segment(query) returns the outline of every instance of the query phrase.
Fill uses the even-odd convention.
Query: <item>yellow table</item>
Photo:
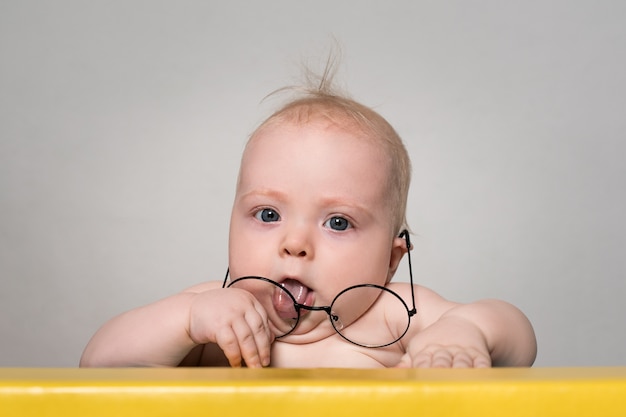
[[[92,369],[0,368],[0,416],[167,416],[255,416],[322,417],[338,415],[347,417],[378,416],[456,416],[505,417],[526,416],[626,416],[626,367],[601,368],[516,368],[453,370],[386,369],[382,370],[322,369],[264,369],[260,370],[219,368],[141,369]]]

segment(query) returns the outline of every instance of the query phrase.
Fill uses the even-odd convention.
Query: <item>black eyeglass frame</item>
[[[300,322],[301,310],[316,311],[325,311],[329,317],[332,326],[336,333],[345,340],[355,345],[367,348],[379,348],[391,345],[402,339],[409,329],[411,318],[417,313],[415,299],[411,258],[410,254],[411,248],[411,244],[408,230],[404,229],[398,237],[404,238],[407,250],[412,304],[411,310],[402,297],[395,292],[383,286],[375,284],[359,284],[348,287],[335,296],[332,302],[327,306],[308,306],[297,302],[294,296],[285,288],[280,284],[268,278],[257,276],[245,276],[234,280],[230,284],[226,285],[229,275],[229,270],[227,269],[222,288],[228,288],[238,282],[251,279],[264,281],[274,285],[290,297],[293,302],[297,317],[294,318],[295,322],[294,326],[286,333],[275,337],[280,338],[287,336],[295,330]],[[402,303],[406,310],[408,315],[408,320],[407,325],[402,334],[393,341],[388,343],[377,345],[372,345],[362,344],[349,339],[341,333],[341,329],[338,329],[335,323],[339,321],[339,317],[333,313],[332,307],[338,298],[344,293],[357,288],[377,288],[394,296]]]

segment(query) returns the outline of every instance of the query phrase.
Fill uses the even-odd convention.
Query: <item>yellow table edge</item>
[[[118,368],[96,369],[55,368],[0,368],[0,416],[171,416],[285,416],[296,417],[337,415],[350,416],[513,416],[626,416],[626,367],[592,367],[588,368],[504,368],[457,370],[435,369],[382,369],[378,370],[336,369],[302,369],[162,368]]]

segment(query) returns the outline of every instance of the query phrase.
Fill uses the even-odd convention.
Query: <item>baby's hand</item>
[[[464,347],[457,345],[430,345],[415,353],[410,351],[405,354],[396,366],[400,368],[407,368],[411,367],[418,368],[485,368],[491,366],[491,359],[489,353],[485,350]]]
[[[452,368],[491,367],[491,357],[485,337],[480,329],[473,323],[461,318],[452,316],[441,318],[430,326],[415,335],[408,343],[405,353],[396,367],[437,368]]]
[[[189,322],[189,335],[196,344],[216,343],[223,351],[231,366],[240,367],[244,363],[249,367],[257,367],[268,366],[270,362],[270,347],[274,337],[269,327],[267,315],[263,307],[249,292],[234,288],[209,290],[197,294],[191,306]]]

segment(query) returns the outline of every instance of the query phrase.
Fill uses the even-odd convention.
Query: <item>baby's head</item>
[[[405,223],[405,214],[410,175],[410,162],[406,151],[398,135],[382,116],[353,100],[320,89],[312,91],[288,103],[262,123],[249,140],[243,154],[233,209],[231,214],[229,248],[229,266],[232,277],[260,276],[267,278],[288,289],[296,303],[309,306],[329,306],[338,294],[351,287],[366,284],[385,285],[391,280],[407,248],[404,239],[398,236]],[[322,315],[310,314],[298,327],[298,337],[315,338],[335,332]],[[375,301],[380,293],[352,298],[345,306],[351,314],[343,317],[342,324],[348,325],[362,315]],[[292,305],[288,301],[273,305],[277,312]],[[308,333],[320,325],[318,333]]]
[[[304,89],[302,94],[289,102],[264,121],[252,134],[245,149],[263,132],[269,128],[284,124],[303,125],[318,123],[328,124],[355,134],[363,140],[374,144],[386,158],[386,166],[372,166],[371,170],[379,170],[386,180],[387,192],[386,198],[389,208],[392,222],[391,229],[396,235],[407,227],[406,214],[407,200],[411,177],[411,165],[409,156],[401,139],[393,127],[379,114],[370,108],[348,97],[334,93],[322,83],[320,88],[314,89]]]

